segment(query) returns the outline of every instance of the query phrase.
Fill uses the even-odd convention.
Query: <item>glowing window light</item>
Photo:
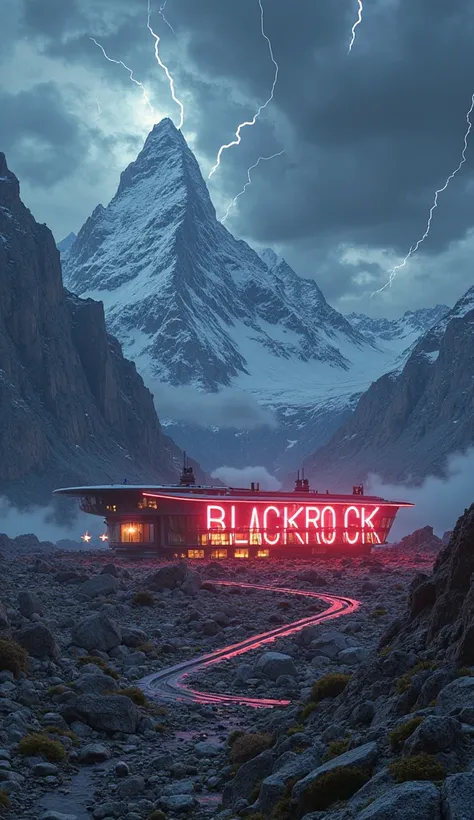
[[[248,558],[249,556],[249,550],[247,549],[235,549],[234,553],[234,557],[237,558]]]

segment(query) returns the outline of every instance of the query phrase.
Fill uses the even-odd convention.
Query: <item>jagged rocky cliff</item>
[[[50,501],[51,489],[60,485],[129,480],[175,480],[179,470],[181,452],[162,431],[155,411],[152,397],[132,363],[124,359],[119,343],[106,332],[102,305],[89,299],[81,300],[63,289],[59,256],[52,234],[45,225],[39,225],[21,201],[18,180],[8,169],[4,155],[0,153],[0,492],[18,503]]]
[[[474,292],[473,286],[457,303],[454,308],[427,332],[416,345],[404,367],[381,377],[362,395],[353,414],[328,443],[305,462],[308,474],[316,481],[321,475],[337,484],[347,483],[347,475],[354,482],[365,479],[369,472],[375,472],[384,479],[397,481],[420,480],[429,474],[443,475],[448,455],[457,452],[463,452],[474,444],[474,417],[472,411],[474,398]]]

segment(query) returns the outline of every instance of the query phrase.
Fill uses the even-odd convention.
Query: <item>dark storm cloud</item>
[[[53,83],[40,83],[28,90],[13,94],[6,91],[0,91],[0,108],[2,115],[0,122],[0,143],[16,172],[21,177],[35,184],[47,187],[70,175],[81,161],[81,152],[83,144],[80,127],[75,117],[67,112],[57,88]]]
[[[316,276],[330,297],[364,291],[359,273],[380,284],[387,275],[378,265],[342,266],[335,251],[339,244],[392,249],[403,255],[423,232],[434,193],[459,162],[470,97],[474,90],[474,7],[471,0],[374,0],[366,4],[352,53],[347,54],[350,31],[357,14],[356,0],[263,0],[266,25],[280,69],[274,100],[255,128],[243,131],[241,147],[226,152],[212,189],[233,197],[243,186],[248,168],[258,157],[285,148],[285,155],[260,167],[252,174],[255,181],[233,215],[232,229],[256,242],[281,245],[305,275]],[[258,0],[168,0],[166,14],[176,31],[176,39],[158,16],[159,0],[154,0],[153,24],[162,36],[161,47],[176,79],[178,92],[192,94],[188,124],[200,157],[213,160],[221,143],[231,140],[238,122],[255,112],[255,105],[266,100],[274,73],[265,41],[261,38]],[[100,71],[112,95],[129,82],[125,71],[108,66],[88,36],[97,36],[113,57],[132,64],[138,76],[154,88],[167,89],[153,58],[153,46],[146,28],[146,0],[83,0],[79,3],[56,0],[23,0],[22,31],[48,56],[69,64]],[[437,254],[462,237],[472,223],[472,193],[474,181],[474,145],[460,174],[441,197],[432,232],[421,253]]]

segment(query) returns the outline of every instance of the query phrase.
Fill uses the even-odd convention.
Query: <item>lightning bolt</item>
[[[148,10],[147,27],[155,40],[155,57],[159,65],[164,71],[169,83],[172,99],[179,106],[180,112],[180,121],[177,129],[182,129],[184,118],[184,107],[181,101],[177,97],[175,91],[174,81],[166,65],[162,61],[159,55],[159,46],[160,38],[153,30],[150,23],[151,13],[151,0],[148,0]],[[166,3],[162,5],[161,12],[166,4]]]
[[[176,37],[176,33],[173,27],[170,23],[166,17],[164,13],[164,10],[167,4],[167,0],[165,0],[162,4],[159,9],[159,13],[165,23]]]
[[[100,103],[98,99],[96,99],[97,111],[97,119],[100,119],[102,113],[102,109]]]
[[[460,162],[453,172],[448,176],[443,186],[435,191],[433,203],[430,209],[426,228],[424,233],[411,248],[401,263],[393,267],[389,272],[389,279],[385,285],[371,294],[372,297],[376,293],[380,293],[392,285],[393,281],[399,270],[406,266],[411,257],[416,253],[420,246],[426,239],[430,232],[434,212],[438,205],[438,196],[448,188],[449,184],[461,169],[466,161],[466,154],[469,136],[472,129],[471,115],[474,110],[474,93],[471,98],[471,105],[466,115],[467,129],[464,135],[463,146]]]
[[[251,171],[257,167],[261,161],[268,161],[283,154],[284,150],[278,152],[266,157],[260,156],[257,160],[253,165],[248,168],[247,174],[248,180],[241,191],[235,196],[228,206],[225,214],[221,221],[222,225],[226,222],[231,210],[235,205],[238,199],[245,193],[247,189],[252,183],[251,175]]]
[[[147,104],[149,108],[153,115],[155,115],[155,112],[151,103],[144,85],[133,77],[133,70],[128,67],[123,61],[114,59],[109,57],[105,50],[103,46],[92,37],[89,39],[98,46],[101,50],[105,58],[109,61],[115,64],[120,65],[126,69],[129,72],[130,80],[140,88],[142,92],[143,101]]]
[[[356,37],[356,31],[357,27],[361,24],[362,20],[363,10],[363,5],[362,0],[357,0],[358,4],[358,17],[354,24],[352,28],[352,34],[351,39],[348,50],[348,53],[351,53]]]
[[[255,125],[256,121],[262,112],[269,104],[273,99],[275,89],[278,77],[279,67],[274,57],[272,45],[270,40],[265,31],[264,20],[264,12],[262,0],[258,0],[260,11],[261,33],[267,42],[270,57],[275,69],[274,77],[269,97],[264,104],[260,105],[252,120],[240,123],[235,133],[236,139],[227,144],[221,146],[218,152],[215,164],[209,174],[208,179],[210,179],[220,165],[221,158],[223,151],[240,144],[241,140],[241,130],[245,127]]]

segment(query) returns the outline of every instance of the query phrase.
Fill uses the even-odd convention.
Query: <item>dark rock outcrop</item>
[[[123,357],[119,343],[106,332],[102,304],[89,299],[81,300],[63,289],[59,254],[50,231],[45,225],[39,225],[20,199],[18,180],[8,168],[4,155],[0,153],[0,492],[19,504],[49,501],[52,488],[71,484],[121,482],[125,475],[129,480],[168,481],[177,479],[181,457],[180,450],[162,432],[151,394],[145,387],[133,364]]]

